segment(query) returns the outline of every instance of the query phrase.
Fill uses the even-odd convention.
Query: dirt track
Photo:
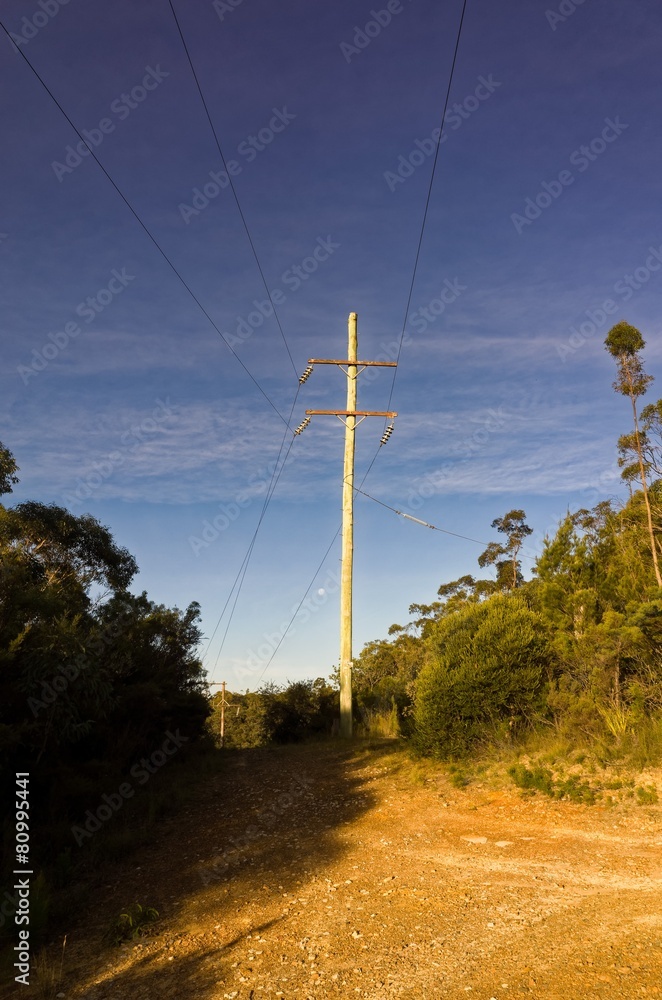
[[[237,752],[194,810],[165,824],[157,843],[117,871],[113,884],[100,889],[86,928],[69,934],[66,983],[60,988],[68,1000],[172,998],[178,1000],[256,1000],[260,997],[470,998],[477,1000],[505,997],[584,998],[662,996],[662,811],[657,807],[620,806],[610,809],[521,797],[515,788],[498,791],[472,785],[458,792],[441,774],[416,785],[407,759],[392,748],[373,749],[329,745]],[[150,937],[109,951],[98,943],[110,917],[133,900],[155,906],[162,914]]]

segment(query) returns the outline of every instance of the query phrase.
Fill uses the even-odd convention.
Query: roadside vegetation
[[[417,754],[451,762],[498,756],[513,762],[511,776],[522,787],[588,801],[608,791],[558,772],[572,761],[578,767],[628,766],[642,770],[662,761],[662,592],[659,567],[660,538],[662,533],[662,400],[639,407],[653,380],[644,370],[641,353],[645,345],[639,330],[620,322],[610,332],[604,345],[617,363],[614,390],[630,402],[631,428],[617,440],[619,463],[628,492],[626,501],[603,500],[593,508],[568,512],[553,536],[546,537],[530,581],[522,578],[520,554],[531,532],[522,509],[514,509],[491,522],[504,541],[491,543],[478,559],[479,568],[493,567],[489,580],[467,575],[442,585],[433,603],[410,605],[411,622],[391,627],[388,637],[366,645],[354,670],[358,709],[369,704],[384,714],[397,707],[399,730]],[[633,793],[642,804],[655,793],[644,786]],[[528,758],[539,762],[527,769]]]
[[[30,774],[22,799],[36,871],[31,888],[31,932],[37,937],[75,901],[76,870],[81,864],[93,867],[143,843],[165,808],[182,801],[192,782],[180,778],[189,758],[204,756],[208,705],[204,673],[197,655],[199,607],[194,603],[184,610],[157,605],[144,593],[136,596],[127,590],[138,568],[130,552],[116,544],[109,531],[90,515],[74,515],[62,507],[29,501],[11,507],[0,505],[0,771],[7,814],[13,814],[16,772]],[[10,493],[19,476],[12,453],[0,445],[0,494]],[[10,884],[0,886],[0,938],[12,931],[15,897]],[[4,825],[1,853],[5,875],[15,867],[15,823]]]
[[[410,604],[411,620],[366,645],[354,663],[353,688],[356,736],[399,738],[414,758],[412,773],[423,774],[428,762],[442,761],[455,789],[487,778],[494,769],[525,793],[608,807],[626,798],[643,806],[657,802],[657,787],[641,774],[662,763],[662,591],[659,562],[662,527],[662,400],[639,407],[653,380],[643,370],[641,333],[621,322],[609,333],[605,345],[617,364],[614,389],[630,403],[631,426],[616,443],[628,499],[602,501],[592,508],[568,512],[553,536],[546,537],[530,580],[523,577],[520,558],[532,532],[523,509],[514,508],[491,522],[500,537],[477,558],[488,577],[465,576],[442,584],[431,604]],[[77,868],[115,859],[149,841],[162,815],[185,804],[232,750],[331,738],[337,733],[338,678],[308,680],[243,692],[210,695],[197,651],[201,637],[198,605],[169,609],[127,589],[138,570],[134,559],[95,518],[32,501],[0,507],[0,765],[6,801],[11,800],[15,772],[30,772],[30,832],[39,849],[39,873],[32,886],[33,928],[38,931],[76,904]],[[0,494],[10,494],[19,474],[11,452],[0,445]],[[131,934],[143,919],[150,901],[127,900],[124,921]],[[7,885],[0,887],[0,934],[12,924],[12,898]],[[4,872],[13,869],[13,825],[6,825],[2,849]]]

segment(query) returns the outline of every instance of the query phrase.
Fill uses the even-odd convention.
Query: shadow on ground
[[[344,746],[335,742],[227,752],[227,768],[208,782],[194,806],[165,822],[153,844],[116,867],[84,908],[70,934],[69,973],[59,988],[66,996],[94,1000],[176,997],[181,1000],[223,997],[224,982],[238,944],[269,931],[272,945],[277,945],[278,930],[300,906],[300,894],[344,855],[343,829],[375,804],[365,767],[379,765],[379,758],[397,748],[393,742],[368,749],[359,744]],[[150,936],[120,948],[110,948],[102,941],[110,920],[133,902],[155,907],[161,915]]]

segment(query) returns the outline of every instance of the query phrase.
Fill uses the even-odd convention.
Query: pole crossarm
[[[363,417],[374,416],[388,418],[395,418],[398,414],[397,412],[387,411],[339,410],[325,410],[308,409],[304,412],[308,415],[324,415],[347,416],[359,416]]]
[[[397,362],[368,361],[362,360],[357,360],[313,359],[309,359],[308,364],[333,364],[342,366],[346,366],[350,365],[354,366],[371,367],[397,367]]]

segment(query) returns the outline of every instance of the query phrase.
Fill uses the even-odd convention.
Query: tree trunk
[[[639,431],[635,392],[631,392],[631,398],[633,412],[635,431],[635,438],[644,499],[647,515],[649,537],[654,569],[658,587],[662,587],[662,577],[660,573],[652,519],[652,515],[646,477]]]

